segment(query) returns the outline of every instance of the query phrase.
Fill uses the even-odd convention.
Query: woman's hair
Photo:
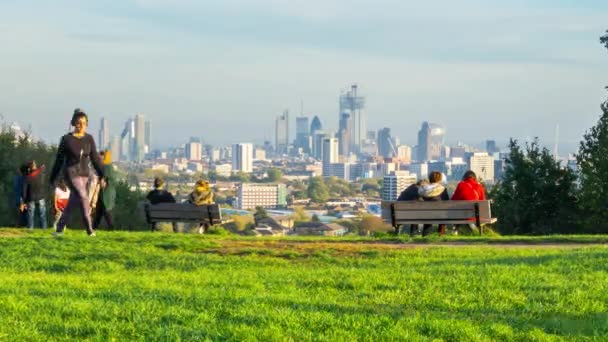
[[[99,152],[100,158],[103,165],[108,165],[112,163],[112,155],[110,150],[103,150]]]
[[[163,179],[159,177],[156,177],[154,180],[154,187],[155,189],[159,189],[163,187],[165,183]]]
[[[436,171],[433,171],[429,173],[428,178],[430,183],[437,183],[441,182],[442,178],[442,174],[440,172]]]
[[[86,113],[82,110],[80,108],[76,108],[74,111],[72,118],[70,122],[71,126],[76,126],[76,124],[81,118],[85,118],[85,119],[88,123],[88,117]]]
[[[475,180],[477,180],[477,176],[476,175],[472,170],[469,170],[465,172],[462,178],[463,181],[471,178]]]

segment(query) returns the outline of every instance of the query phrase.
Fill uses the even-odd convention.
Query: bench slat
[[[401,211],[395,210],[395,218],[397,222],[404,219],[418,220],[416,219],[439,219],[466,220],[476,216],[474,210],[451,210],[447,211],[443,210],[417,210]]]
[[[419,220],[400,220],[396,221],[396,225],[417,224],[466,224],[475,223],[475,221],[469,220],[449,220],[444,219],[440,220],[423,220],[417,219]],[[489,224],[497,222],[496,217],[491,219],[480,219],[480,223],[485,224]]]
[[[146,216],[149,223],[166,221],[169,222],[209,222],[213,221],[215,223],[221,221],[221,212],[219,207],[217,204],[213,204],[201,206],[197,206],[186,203],[163,203],[159,204],[146,206]]]

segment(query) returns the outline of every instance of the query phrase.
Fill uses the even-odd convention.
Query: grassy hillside
[[[541,238],[473,239],[474,245],[435,245],[436,240],[416,240],[430,243],[426,245],[358,238],[344,240],[303,238],[295,239],[260,239],[150,233],[100,233],[94,238],[87,238],[83,232],[72,232],[61,238],[51,238],[48,231],[31,233],[18,230],[0,230],[0,340],[125,340],[134,339],[157,340],[390,340],[573,340],[608,340],[608,247],[594,243],[606,243],[606,237]],[[463,242],[464,238],[449,238],[451,242]],[[500,245],[487,244],[500,240]],[[538,244],[548,240],[550,245]]]

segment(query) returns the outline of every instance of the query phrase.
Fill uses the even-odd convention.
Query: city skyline
[[[279,2],[273,1],[231,1],[214,4],[185,1],[142,0],[75,3],[67,1],[41,2],[25,1],[0,3],[0,45],[3,49],[0,111],[7,123],[32,124],[32,133],[53,144],[66,131],[72,108],[83,107],[91,116],[91,128],[97,133],[100,117],[107,117],[114,132],[123,118],[141,112],[166,133],[153,136],[153,145],[164,147],[180,144],[184,136],[202,135],[208,143],[227,145],[240,140],[258,142],[274,140],[272,125],[266,124],[286,108],[298,114],[302,105],[307,116],[319,115],[326,130],[338,131],[339,97],[353,83],[359,84],[366,99],[365,109],[370,131],[387,127],[406,144],[414,144],[416,129],[425,121],[440,123],[449,129],[448,142],[452,139],[472,143],[491,138],[503,144],[511,137],[522,140],[538,136],[545,145],[552,145],[555,126],[560,125],[561,151],[571,152],[587,129],[599,118],[599,104],[605,97],[604,82],[607,60],[597,37],[604,32],[608,6],[605,1],[540,1],[533,4],[522,2],[477,1],[420,3],[383,0],[374,3],[358,2],[350,4],[348,14],[341,10],[340,1]],[[463,139],[473,126],[479,131],[475,139]],[[293,123],[288,136],[296,136]]]

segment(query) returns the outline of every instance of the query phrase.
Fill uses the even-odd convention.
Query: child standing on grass
[[[54,219],[53,224],[53,228],[56,229],[59,221],[68,203],[70,195],[70,191],[66,184],[64,180],[60,180],[57,186],[54,191],[54,197],[53,204],[54,202],[53,211]]]

